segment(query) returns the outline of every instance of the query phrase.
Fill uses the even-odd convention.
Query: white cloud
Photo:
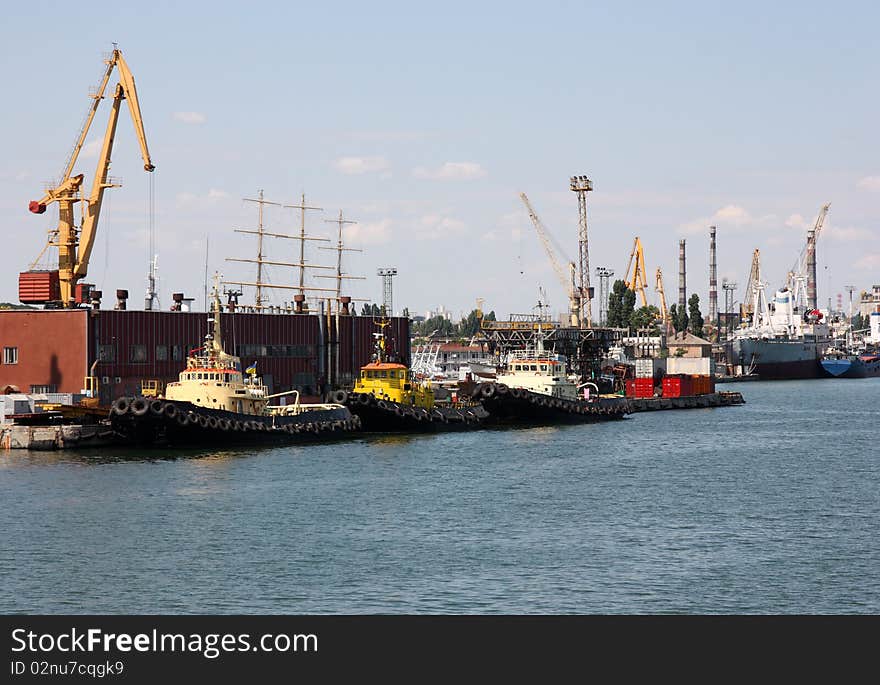
[[[772,214],[755,217],[747,210],[740,205],[728,204],[718,209],[709,217],[699,218],[679,226],[679,232],[683,234],[695,234],[708,233],[709,226],[713,225],[726,228],[751,229],[764,228],[775,225],[778,220],[776,216]]]
[[[347,243],[368,244],[378,244],[390,242],[392,235],[392,221],[387,218],[372,222],[361,222],[354,224],[347,225],[343,230],[344,238]]]
[[[827,225],[826,223],[819,239],[819,243],[824,238],[840,242],[849,242],[872,239],[874,237],[872,232],[865,229],[853,227],[841,227],[834,225]]]
[[[852,265],[857,269],[862,270],[873,270],[880,269],[880,253],[871,253],[863,256]]]
[[[430,240],[445,238],[451,235],[461,234],[465,229],[465,224],[461,221],[454,218],[444,216],[437,214],[430,214],[421,217],[416,228],[417,237]]]
[[[880,176],[867,176],[858,181],[857,185],[858,189],[875,192],[880,192]]]
[[[374,172],[385,171],[389,168],[389,163],[385,158],[380,156],[364,157],[351,157],[343,157],[335,161],[333,165],[336,170],[344,174],[354,175]]]
[[[199,112],[189,111],[181,111],[179,112],[174,112],[172,117],[176,120],[186,124],[195,125],[203,124],[208,120],[205,114]]]
[[[417,178],[447,180],[466,180],[484,177],[488,173],[480,164],[473,162],[447,162],[435,169],[428,169],[424,167],[418,167],[412,170],[413,175]]]
[[[80,151],[79,158],[84,159],[96,158],[101,150],[103,142],[101,139],[96,138],[84,143]]]
[[[217,205],[220,201],[229,197],[228,193],[219,189],[211,188],[206,193],[201,195],[193,192],[180,192],[175,196],[177,207],[183,209],[202,209]]]
[[[808,226],[807,222],[803,216],[797,213],[791,215],[787,218],[785,222],[785,226],[796,229],[801,230],[806,229]]]

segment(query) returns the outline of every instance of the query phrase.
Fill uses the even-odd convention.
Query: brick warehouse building
[[[48,392],[79,393],[92,364],[98,359],[94,374],[99,379],[101,403],[109,403],[116,396],[138,394],[143,379],[174,381],[184,366],[187,350],[202,345],[207,329],[206,313],[155,311],[81,309],[61,310],[0,310],[0,346],[4,351],[0,366],[0,388],[12,385],[26,393]],[[344,315],[234,313],[221,316],[225,350],[240,357],[244,366],[256,362],[258,372],[273,393],[296,389],[307,395],[317,394],[322,388],[351,384],[360,366],[369,362],[373,350],[375,326],[372,318]],[[392,318],[389,330],[389,346],[408,365],[410,360],[409,321],[405,318]]]

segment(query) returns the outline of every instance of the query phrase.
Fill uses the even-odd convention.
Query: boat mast
[[[342,252],[363,252],[359,249],[345,247],[343,241],[343,229],[345,224],[356,224],[356,221],[343,219],[343,211],[340,209],[338,219],[324,220],[329,223],[336,223],[338,226],[338,232],[337,245],[334,247],[319,247],[319,249],[330,250],[335,250],[337,253],[337,259],[336,272],[335,276],[317,276],[320,278],[334,278],[336,282],[335,295],[338,307],[340,303],[342,283],[343,280],[365,280],[365,277],[347,275],[342,269]]]

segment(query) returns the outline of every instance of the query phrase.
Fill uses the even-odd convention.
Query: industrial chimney
[[[127,310],[127,301],[129,294],[127,290],[121,289],[117,289],[116,293],[117,301],[115,308],[117,310]]]
[[[716,226],[710,226],[710,250],[708,306],[708,316],[710,324],[716,328],[718,323],[717,288],[717,274],[716,251]]]
[[[817,309],[817,286],[816,263],[816,250],[815,229],[809,229],[807,237],[807,306],[808,310],[812,310]]]
[[[679,310],[686,310],[687,304],[686,281],[686,242],[684,238],[679,241],[679,302],[678,306]]]

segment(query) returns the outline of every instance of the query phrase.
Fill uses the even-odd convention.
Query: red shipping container
[[[652,397],[654,393],[654,383],[653,378],[635,378],[635,397],[641,398]]]
[[[627,397],[636,397],[635,386],[635,379],[625,379],[625,392]]]
[[[680,397],[681,393],[681,379],[676,376],[667,376],[663,378],[662,391],[662,397]]]
[[[21,272],[19,276],[19,301],[25,304],[41,304],[47,302],[60,300],[60,290],[59,271],[33,271]]]

